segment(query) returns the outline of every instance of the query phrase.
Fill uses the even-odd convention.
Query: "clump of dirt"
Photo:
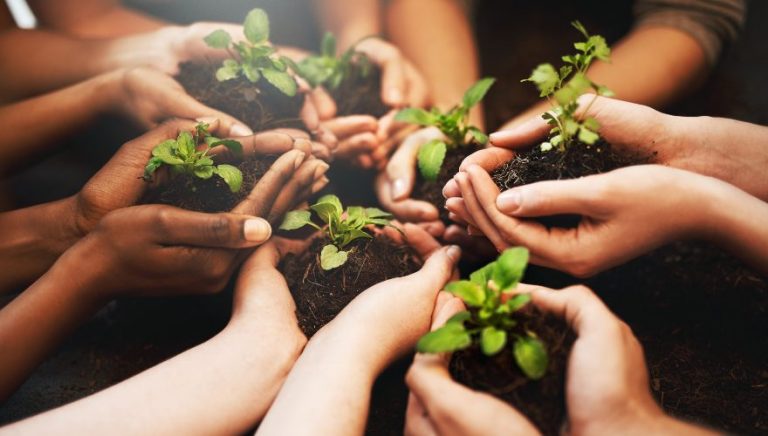
[[[534,331],[546,346],[549,357],[549,364],[545,375],[539,380],[531,380],[520,370],[514,358],[511,341],[499,354],[491,357],[484,355],[477,345],[453,354],[450,364],[451,373],[457,381],[471,388],[490,393],[512,405],[530,420],[544,435],[558,435],[566,417],[565,390],[565,377],[568,358],[575,336],[563,321],[550,315],[545,315],[532,308],[521,312],[518,334],[525,334],[525,330]]]
[[[392,109],[381,101],[381,71],[379,67],[375,65],[371,65],[366,74],[364,69],[356,64],[353,64],[350,72],[336,89],[331,91],[331,95],[337,105],[338,116],[358,115],[361,114],[374,116],[376,118],[380,118]]]
[[[373,285],[389,279],[410,274],[421,268],[417,255],[408,245],[398,245],[385,236],[378,236],[371,239],[357,239],[344,249],[351,251],[346,263],[340,267],[327,271],[323,270],[320,265],[320,254],[322,247],[328,243],[325,238],[318,238],[313,241],[309,249],[299,254],[286,256],[281,263],[279,269],[284,274],[297,306],[296,312],[300,327],[306,336],[310,337],[339,314],[356,296]]]

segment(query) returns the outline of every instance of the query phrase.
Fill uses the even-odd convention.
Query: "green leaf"
[[[159,167],[163,165],[163,160],[157,157],[153,157],[152,156],[145,167],[143,178],[145,181],[149,181],[154,173]]]
[[[599,135],[595,132],[592,131],[585,126],[583,126],[579,129],[578,138],[582,143],[590,145],[595,143],[599,139]]]
[[[243,74],[251,83],[255,83],[259,81],[261,77],[258,68],[254,67],[251,63],[246,63],[242,65],[242,70]]]
[[[420,147],[418,154],[418,165],[422,176],[428,181],[436,181],[442,166],[447,151],[447,147],[446,143],[440,140],[431,140]]]
[[[478,128],[473,126],[472,125],[469,129],[469,130],[476,142],[477,142],[482,145],[486,145],[488,142],[488,136]]]
[[[428,333],[420,338],[416,346],[417,351],[421,353],[436,353],[451,352],[467,348],[471,343],[471,337],[462,324],[455,322],[451,322],[438,329]]]
[[[216,72],[215,76],[217,80],[221,82],[237,78],[240,72],[241,68],[239,64],[235,61],[229,59],[224,61],[223,65]],[[228,61],[232,61],[234,64]]]
[[[515,312],[528,304],[531,300],[530,294],[518,294],[513,297],[506,302],[506,305],[511,313]]]
[[[468,310],[464,310],[455,314],[450,318],[446,321],[446,324],[451,323],[457,323],[462,324],[466,321],[470,319],[471,319],[471,312],[467,311]]]
[[[554,94],[555,98],[560,105],[565,106],[572,102],[574,102],[591,87],[591,83],[587,77],[583,73],[578,73],[564,86]]]
[[[507,341],[507,335],[506,331],[498,329],[492,326],[488,326],[482,330],[480,343],[482,352],[488,356],[493,356],[503,349]]]
[[[434,115],[420,108],[406,108],[401,110],[396,114],[395,119],[397,121],[426,126],[435,125],[436,119]]]
[[[303,227],[311,223],[311,212],[304,210],[294,210],[296,211],[291,211],[286,214],[283,221],[278,229],[290,231],[298,229]]]
[[[498,288],[499,292],[506,292],[517,286],[523,275],[529,259],[529,253],[527,249],[522,247],[515,247],[504,251],[495,262],[495,267],[493,270],[491,279]]]
[[[611,50],[603,36],[598,35],[594,35],[589,37],[588,43],[592,48],[592,53],[596,58],[606,62],[610,61]]]
[[[345,235],[344,240],[342,244],[342,248],[351,242],[357,239],[364,238],[369,239],[373,237],[362,229],[350,229]]]
[[[581,22],[577,20],[571,22],[572,27],[573,27],[579,31],[584,37],[589,38],[589,34]]]
[[[177,152],[180,158],[185,160],[190,157],[193,156],[196,151],[196,145],[194,141],[193,137],[191,133],[187,131],[183,131],[179,133],[176,142]]]
[[[233,193],[239,192],[242,186],[243,176],[241,172],[237,167],[227,164],[217,165],[217,173],[224,181],[228,186]]]
[[[266,80],[287,96],[291,97],[295,96],[297,91],[297,85],[295,79],[288,73],[265,68],[260,71]]]
[[[217,140],[209,144],[212,147],[223,146],[230,150],[237,158],[243,156],[243,148],[241,143],[235,140],[227,139]]]
[[[600,125],[598,121],[594,118],[590,117],[585,120],[584,119],[583,125],[587,128],[591,130],[596,132],[600,129]]]
[[[315,204],[310,207],[312,210],[316,212],[323,222],[330,223],[332,219],[339,219],[339,218],[343,212],[342,204],[338,197],[334,195],[325,195],[319,199]]]
[[[527,336],[518,338],[515,342],[513,348],[513,354],[518,365],[524,374],[530,379],[537,380],[543,377],[546,372],[548,364],[548,358],[546,350],[542,342],[534,337]]]
[[[485,287],[490,279],[496,264],[492,262],[487,265],[476,271],[470,274],[470,281],[480,286]]]
[[[485,300],[486,296],[483,287],[470,281],[463,280],[461,281],[455,281],[446,285],[445,290],[450,293],[462,299],[469,307],[480,307]]]
[[[479,103],[484,97],[490,88],[495,82],[494,78],[487,77],[480,80],[470,87],[465,93],[463,97],[463,106],[466,108],[470,108]]]
[[[256,8],[250,11],[247,15],[244,22],[244,33],[249,42],[255,44],[265,43],[269,38],[270,28],[268,16],[264,10]]]
[[[216,171],[213,166],[207,165],[209,166],[205,166],[195,167],[193,170],[194,175],[199,178],[205,180],[211,178]]]
[[[199,159],[194,163],[194,167],[198,167],[211,166],[215,163],[214,162],[211,158],[206,156]]]
[[[606,97],[613,97],[616,95],[615,94],[612,90],[605,86],[601,85],[597,85],[597,94]]]
[[[228,48],[231,42],[231,37],[225,30],[219,29],[213,32],[205,37],[204,40],[208,46],[218,49],[224,49]]]
[[[374,207],[370,207],[365,209],[365,213],[368,218],[388,218],[386,219],[392,218],[393,215],[390,213]]]
[[[332,32],[326,32],[322,40],[321,47],[321,55],[328,57],[335,57],[336,51],[336,39]]]
[[[550,64],[539,64],[533,71],[530,77],[523,81],[528,81],[532,82],[536,85],[540,92],[541,97],[547,96],[553,93],[560,81],[560,77],[554,67]]]
[[[321,266],[323,270],[330,270],[341,266],[347,261],[348,257],[348,252],[344,251],[340,251],[335,245],[330,244],[323,247],[320,257],[321,261]]]
[[[152,152],[152,156],[159,159],[161,162],[172,165],[182,164],[183,160],[175,155],[176,141],[172,140],[166,140],[153,148]]]

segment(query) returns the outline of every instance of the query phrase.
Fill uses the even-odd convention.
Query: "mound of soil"
[[[342,116],[357,115],[361,114],[374,116],[376,118],[380,118],[390,111],[390,108],[383,103],[381,99],[381,70],[376,65],[372,65],[367,75],[363,75],[363,70],[354,64],[348,75],[341,83],[337,89],[331,91],[331,95],[337,105],[338,116]]]
[[[412,198],[430,203],[436,206],[440,214],[440,218],[447,226],[453,223],[448,217],[448,212],[445,208],[445,199],[442,193],[444,187],[447,182],[453,178],[455,174],[459,172],[459,168],[463,160],[471,154],[481,149],[482,146],[474,142],[465,147],[456,147],[447,151],[442,167],[435,182],[425,180],[417,170],[417,177],[412,194]]]
[[[252,189],[269,169],[276,158],[275,156],[248,157],[237,165],[243,175],[243,183],[239,192],[233,193],[222,179],[216,175],[206,180],[186,175],[177,175],[168,182],[149,191],[145,197],[143,203],[148,204],[165,204],[193,211],[214,213],[231,211],[238,204],[246,198]]]
[[[351,251],[346,263],[340,267],[329,271],[323,270],[320,265],[320,254],[322,247],[328,243],[323,237],[315,239],[309,249],[298,255],[290,255],[283,259],[279,268],[285,277],[292,293],[297,307],[296,312],[300,327],[306,336],[310,337],[331,320],[359,294],[373,285],[389,279],[410,274],[420,269],[417,254],[408,246],[398,245],[386,237],[376,237],[372,239],[359,239],[354,241],[344,249]]]
[[[288,97],[265,80],[261,80],[255,85],[242,76],[225,82],[219,82],[214,76],[219,66],[211,63],[188,63],[181,64],[177,79],[191,96],[203,103],[215,109],[220,110],[244,122],[255,132],[277,128],[292,128],[303,129],[304,125],[300,117],[300,113],[303,103],[303,98],[300,93],[293,97]]]
[[[511,341],[498,355],[490,357],[484,355],[478,346],[454,353],[450,363],[450,371],[457,381],[471,388],[492,394],[510,404],[531,420],[544,435],[558,435],[566,417],[565,390],[565,376],[568,358],[575,336],[562,320],[532,309],[520,314],[523,321],[515,329],[519,329],[519,334],[525,334],[526,329],[535,332],[546,346],[549,357],[549,363],[546,374],[539,380],[532,380],[526,377],[519,368],[514,358]]]

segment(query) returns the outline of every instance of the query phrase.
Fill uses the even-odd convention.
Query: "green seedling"
[[[490,88],[495,83],[495,78],[483,78],[467,90],[463,97],[462,103],[445,112],[433,107],[429,112],[419,108],[407,108],[400,111],[396,116],[395,120],[425,126],[436,126],[447,139],[443,140],[432,140],[422,145],[418,153],[418,166],[423,179],[430,181],[436,181],[448,150],[467,145],[467,136],[471,135],[478,144],[484,145],[489,141],[486,134],[476,126],[469,125],[468,120],[471,108],[480,103]]]
[[[305,210],[298,210],[289,212],[280,226],[282,230],[295,230],[308,226],[312,227],[323,232],[330,242],[322,248],[320,258],[322,270],[330,270],[342,266],[347,261],[350,251],[344,251],[344,248],[354,241],[361,238],[373,238],[364,228],[369,225],[384,226],[391,226],[392,215],[377,208],[366,208],[355,206],[349,206],[345,211],[339,198],[334,195],[325,195],[310,207],[311,211]],[[312,221],[311,210],[317,215],[324,224],[322,227]]]
[[[361,76],[365,78],[371,73],[372,66],[367,56],[356,51],[354,46],[348,49],[337,58],[336,53],[336,37],[328,31],[323,37],[320,54],[307,57],[297,64],[296,73],[305,80],[313,87],[323,86],[327,89],[336,90],[346,78],[351,75],[353,68],[359,68]]]
[[[541,115],[552,127],[548,141],[541,144],[542,151],[548,151],[555,148],[562,152],[577,139],[586,144],[594,144],[599,138],[598,130],[600,126],[597,120],[587,115],[594,98],[578,118],[575,114],[579,108],[578,98],[591,89],[595,91],[595,99],[600,95],[609,97],[615,95],[607,87],[592,82],[586,75],[587,70],[595,60],[610,61],[611,49],[601,35],[590,35],[579,21],[575,21],[571,24],[585,37],[586,41],[574,43],[574,48],[579,52],[561,57],[566,64],[557,69],[550,64],[542,64],[536,67],[529,78],[522,80],[533,82],[540,92],[540,97],[547,98],[553,109]]]
[[[514,315],[530,302],[530,294],[517,294],[507,299],[501,297],[511,294],[520,282],[528,262],[529,254],[527,248],[517,247],[502,252],[498,259],[470,275],[470,279],[452,282],[445,287],[446,291],[462,299],[469,309],[458,313],[449,319],[444,326],[423,336],[417,343],[417,351],[424,353],[437,353],[452,352],[465,349],[476,343],[484,355],[493,356],[499,353],[510,344],[517,365],[528,378],[537,380],[543,377],[546,372],[548,364],[548,356],[544,345],[534,332],[524,329],[525,333],[515,333],[518,329],[513,330],[521,321]]]
[[[152,156],[146,166],[143,178],[147,181],[151,181],[153,175],[161,166],[168,166],[172,174],[184,174],[202,179],[209,179],[215,174],[224,181],[232,192],[239,192],[242,186],[243,175],[237,167],[226,164],[215,165],[213,157],[208,154],[213,148],[221,146],[226,147],[237,156],[242,156],[243,151],[242,146],[238,141],[217,138],[209,134],[208,129],[209,125],[204,123],[198,123],[193,133],[186,131],[181,131],[175,140],[169,139],[155,146],[152,151]]]
[[[277,55],[274,47],[269,43],[270,27],[268,16],[262,9],[253,9],[247,15],[243,24],[245,41],[234,41],[230,34],[221,29],[216,30],[203,39],[209,46],[218,49],[226,49],[231,57],[224,60],[221,67],[216,71],[216,78],[220,81],[230,80],[243,76],[253,83],[257,83],[263,78],[276,88],[289,97],[295,96],[297,92],[297,84],[295,80],[288,72],[288,68],[295,64],[286,57]]]

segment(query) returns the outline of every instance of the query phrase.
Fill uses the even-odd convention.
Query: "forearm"
[[[42,26],[69,35],[87,39],[106,38],[112,38],[156,30],[171,23],[123,6],[120,1],[82,1],[52,2],[45,0],[30,0],[30,4]]]
[[[132,378],[90,397],[11,426],[6,430],[29,434],[44,434],[52,431],[81,434],[243,434],[253,427],[266,412],[304,343],[292,343],[276,336],[265,335],[263,328],[231,325],[214,338]]]
[[[445,110],[450,108],[461,102],[464,93],[479,77],[478,55],[473,33],[468,18],[456,0],[392,0],[387,11],[387,34],[389,38],[420,71],[429,85],[433,104]],[[482,108],[479,104],[471,114],[471,122],[482,128],[484,124]],[[423,17],[430,17],[427,23]]]
[[[76,204],[73,198],[53,202],[0,214],[0,226],[3,230],[4,237],[0,239],[0,262],[3,266],[0,276],[0,295],[23,288],[43,274],[56,260],[64,252],[83,236],[74,220]]]
[[[337,50],[341,51],[345,50],[365,37],[382,34],[382,24],[380,0],[357,0],[353,2],[342,0],[313,0],[316,13],[323,28],[335,34],[338,42]]]

